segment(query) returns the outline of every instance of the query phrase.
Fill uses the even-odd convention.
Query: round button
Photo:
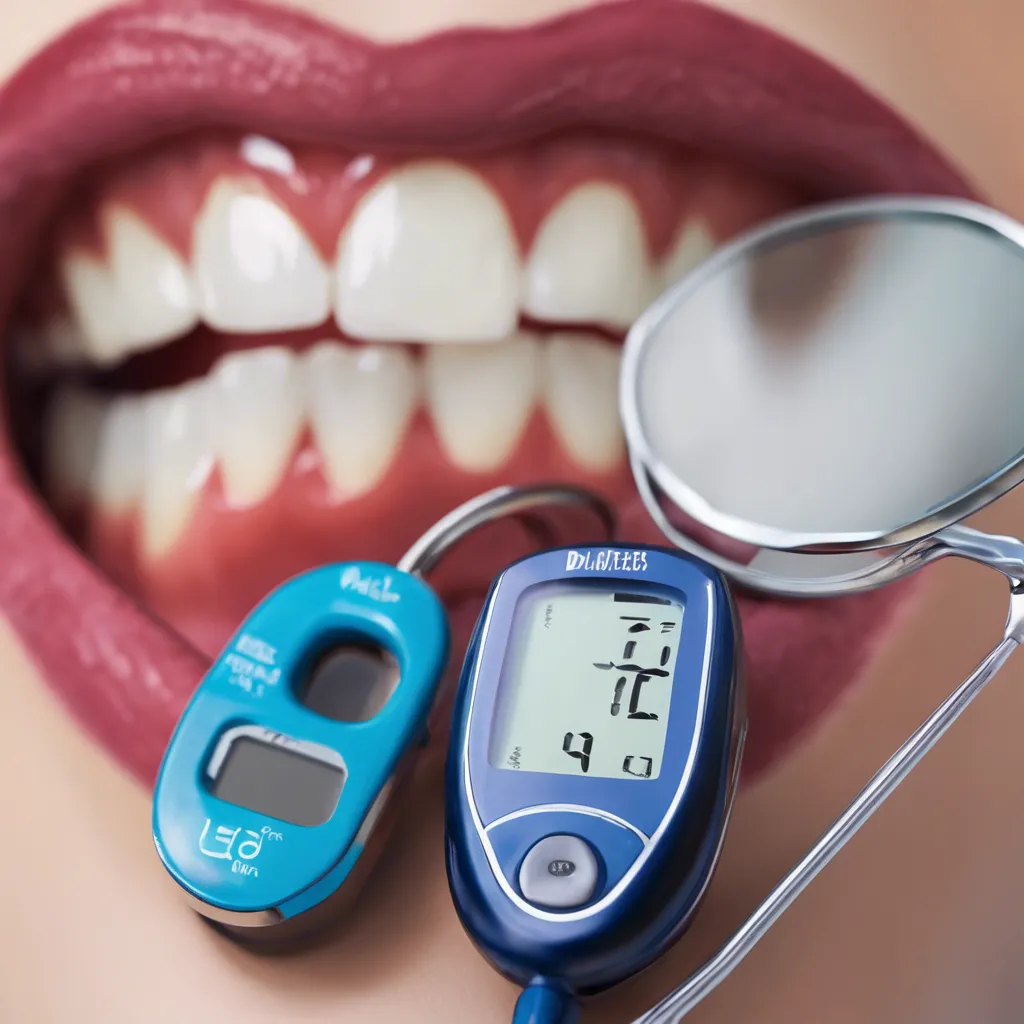
[[[526,855],[519,870],[519,884],[524,897],[531,903],[547,908],[567,909],[582,906],[590,900],[597,885],[599,871],[597,857],[588,843],[578,837],[570,835],[550,835],[537,842]]]

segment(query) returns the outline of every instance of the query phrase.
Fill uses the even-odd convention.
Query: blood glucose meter
[[[155,791],[153,821],[155,844],[166,868],[204,916],[245,930],[249,939],[293,939],[298,929],[283,927],[298,917],[304,932],[317,922],[305,913],[320,905],[329,914],[340,908],[323,902],[346,880],[381,826],[380,816],[412,742],[425,739],[425,721],[448,655],[448,628],[442,603],[423,581],[390,565],[352,563],[318,569],[283,584],[251,614],[209,671],[182,718],[166,753]]]
[[[396,566],[365,561],[325,566],[295,577],[275,590],[250,615],[205,676],[181,718],[168,747],[156,783],[153,808],[153,837],[162,863],[200,914],[264,949],[292,944],[334,918],[371,868],[395,817],[397,794],[427,736],[427,717],[436,699],[448,656],[449,631],[442,601],[418,575],[429,571],[453,544],[478,527],[502,517],[518,517],[547,545],[556,526],[587,539],[610,536],[615,520],[603,501],[575,487],[500,488],[464,504],[431,529]],[[576,515],[552,520],[555,509]]]
[[[460,681],[446,778],[446,843],[449,884],[461,921],[479,948],[504,975],[526,987],[515,1019],[555,1021],[571,1017],[573,997],[606,989],[648,965],[679,937],[696,910],[717,862],[733,798],[746,725],[739,621],[728,586],[713,567],[681,553],[648,547],[618,546],[549,550],[513,564],[495,579],[474,631]]]

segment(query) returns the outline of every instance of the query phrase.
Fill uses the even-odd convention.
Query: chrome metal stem
[[[633,1024],[673,1024],[683,1018],[730,974],[785,911],[881,805],[944,734],[982,689],[991,680],[1024,638],[1024,588],[1018,585],[1011,589],[1010,607],[1003,639],[969,676],[935,711],[883,766],[855,799],[724,946],[695,973],[656,1006],[636,1020]]]
[[[970,559],[995,569],[1016,582],[1024,580],[1024,542],[1014,537],[984,533],[962,525],[958,524],[945,528],[932,538],[940,545],[944,553]]]
[[[517,518],[532,537],[537,548],[542,549],[573,543],[607,543],[615,539],[617,520],[613,509],[605,499],[580,487],[542,484],[530,486],[502,486],[480,495],[459,506],[436,523],[410,548],[396,565],[401,570],[421,577],[428,575],[445,555],[468,535],[483,526],[506,517]]]

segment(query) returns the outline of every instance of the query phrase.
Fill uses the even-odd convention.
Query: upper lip
[[[86,165],[165,136],[206,127],[231,127],[304,142],[343,144],[348,150],[445,152],[503,146],[562,128],[646,132],[747,164],[823,198],[872,193],[972,194],[960,174],[891,110],[847,77],[779,37],[720,12],[681,0],[626,0],[517,30],[453,30],[404,45],[382,46],[341,32],[307,16],[240,0],[160,0],[109,10],[73,28],[30,62],[0,94],[0,316],[5,317],[32,267],[34,246],[66,184]],[[16,456],[3,448],[0,605],[65,701],[127,769],[150,781],[177,716],[205,668],[201,659],[130,603],[69,546],[35,496],[20,484]]]

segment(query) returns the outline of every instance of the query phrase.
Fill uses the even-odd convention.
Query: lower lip
[[[777,38],[696,4],[633,1],[519,32],[452,34],[406,48],[377,49],[292,13],[225,0],[189,15],[161,2],[108,13],[51,46],[5,92],[0,103],[0,209],[7,227],[0,245],[0,280],[13,291],[30,270],[25,256],[66,176],[95,159],[174,126],[261,121],[260,132],[302,132],[312,140],[343,135],[360,148],[386,148],[396,138],[429,150],[464,146],[469,139],[494,144],[558,127],[587,109],[592,128],[639,127],[746,161],[752,160],[798,184],[820,188],[823,175],[831,192],[920,191],[967,194],[968,188],[927,146],[853,84]],[[147,782],[153,778],[170,731],[205,667],[206,659],[148,616],[73,549],[24,483],[12,452],[3,453],[0,607],[64,702],[118,760]],[[740,598],[748,649],[753,653],[747,774],[762,770],[822,715],[865,665],[874,639],[907,594],[903,584],[875,594],[813,604]],[[487,68],[488,90],[448,88],[445,76],[457,67]],[[166,55],[169,65],[136,74],[111,60],[131,48],[137,53]],[[750,76],[724,76],[720,55],[738,48],[749,57]],[[586,95],[559,86],[558,68],[578,60]],[[360,70],[367,64],[394,88],[367,98]],[[809,151],[822,154],[821,138],[833,143],[816,170],[795,151],[794,139],[807,138]],[[638,508],[623,509],[634,537],[650,536]],[[243,29],[253,41],[253,54],[239,55],[231,43]],[[216,85],[197,87],[196,58],[209,68]],[[523,105],[523,81],[547,99]],[[298,81],[324,83],[318,90],[288,86],[290,69]],[[435,114],[440,93],[450,100],[443,125]],[[107,68],[75,80],[65,69]],[[294,66],[281,54],[281,40],[294,44]],[[421,88],[427,67],[435,92]],[[247,64],[241,76],[224,69]],[[424,138],[424,124],[439,137]]]

